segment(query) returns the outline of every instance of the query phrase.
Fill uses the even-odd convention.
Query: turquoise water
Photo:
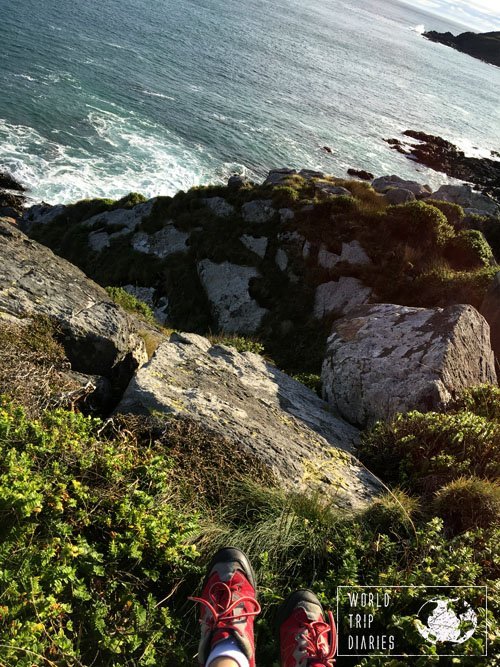
[[[52,202],[69,201],[90,196],[120,196],[134,189],[148,195],[169,194],[195,184],[222,180],[234,171],[260,177],[272,166],[311,167],[342,175],[347,167],[367,168],[378,175],[386,173],[415,176],[415,165],[390,149],[381,139],[409,128],[440,134],[474,153],[487,154],[489,149],[500,150],[500,69],[421,38],[421,28],[461,32],[464,28],[391,0],[247,0],[89,0],[79,3],[68,0],[0,0],[0,168],[6,168],[32,188],[32,197]],[[436,184],[446,178],[426,172],[418,177]],[[331,156],[320,149],[326,144],[335,150]]]

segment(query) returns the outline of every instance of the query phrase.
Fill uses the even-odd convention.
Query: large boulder
[[[424,309],[388,304],[361,307],[336,323],[328,340],[322,375],[324,397],[350,423],[364,427],[380,419],[389,419],[396,413],[415,409],[425,411],[437,409],[449,402],[456,393],[466,387],[483,383],[496,383],[494,361],[489,339],[490,333],[487,321],[470,305],[457,305],[446,308]]]
[[[249,294],[250,281],[260,277],[258,270],[253,267],[236,265],[226,262],[218,264],[206,259],[198,263],[198,274],[210,304],[213,316],[218,326],[219,330],[231,333],[253,334],[257,330],[268,311],[260,306]]]
[[[361,506],[379,490],[377,480],[354,460],[350,453],[358,438],[358,431],[334,415],[327,405],[312,391],[283,373],[258,355],[249,352],[239,353],[234,349],[223,345],[213,345],[205,338],[192,334],[173,334],[169,341],[161,344],[148,364],[141,368],[133,378],[117,409],[121,413],[141,413],[194,418],[260,459],[280,478],[286,487],[298,491],[309,488],[328,494],[335,503],[348,508]]]
[[[433,200],[445,201],[457,204],[463,207],[466,213],[472,213],[482,215],[493,216],[500,215],[500,205],[493,199],[489,196],[473,190],[471,186],[467,184],[459,185],[442,185],[432,196]]]
[[[144,343],[137,333],[134,323],[109,297],[106,291],[87,278],[78,268],[52,253],[49,249],[26,237],[22,232],[10,225],[0,221],[0,312],[22,318],[37,315],[47,316],[56,322],[62,334],[62,342],[73,369],[80,372],[101,375],[119,374],[123,376],[130,375],[147,357]]]
[[[390,188],[401,188],[411,192],[418,198],[425,198],[430,196],[431,192],[431,188],[427,185],[423,185],[415,181],[406,180],[396,175],[392,175],[388,176],[384,176],[374,179],[372,183],[372,186],[376,192],[385,193]]]

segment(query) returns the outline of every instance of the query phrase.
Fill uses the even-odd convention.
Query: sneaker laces
[[[315,663],[323,665],[326,667],[333,667],[335,661],[336,647],[336,629],[333,615],[330,610],[328,613],[328,622],[322,621],[314,621],[310,623],[304,623],[303,628],[307,631],[305,649],[310,657],[313,658]],[[327,647],[327,651],[321,643],[322,638]],[[330,633],[330,640],[328,640],[328,633]]]
[[[242,632],[239,628],[234,626],[235,621],[257,616],[261,611],[261,607],[255,597],[249,596],[242,596],[232,601],[233,595],[233,591],[239,590],[239,585],[234,585],[230,586],[224,582],[215,582],[210,588],[208,592],[209,599],[198,597],[189,597],[190,600],[201,603],[208,609],[211,615],[207,621],[212,631],[230,629],[234,630],[243,636]],[[236,608],[245,603],[249,603],[254,606],[254,610],[242,610],[235,612]],[[200,623],[205,621],[200,620]]]

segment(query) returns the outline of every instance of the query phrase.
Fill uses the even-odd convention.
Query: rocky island
[[[441,33],[435,31],[423,32],[423,36],[432,41],[440,43],[451,47],[457,50],[497,66],[500,66],[500,31],[481,33],[466,32],[455,36],[451,32]]]

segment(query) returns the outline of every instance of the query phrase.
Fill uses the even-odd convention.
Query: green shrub
[[[321,388],[322,384],[320,375],[311,373],[300,373],[293,376],[294,379],[300,382],[313,391],[319,395],[321,395]]]
[[[28,421],[22,411],[4,403],[0,408],[0,577],[2,591],[0,621],[0,663],[17,666],[98,664],[104,666],[132,664],[150,665],[171,664],[168,657],[176,653],[172,646],[178,624],[165,603],[193,562],[196,552],[189,539],[197,524],[196,514],[187,514],[170,503],[172,466],[162,450],[151,445],[138,448],[133,437],[124,436],[114,440],[97,438],[102,422],[60,410],[48,413],[38,421]]]
[[[445,248],[444,255],[455,269],[461,270],[489,266],[492,264],[493,256],[492,250],[482,233],[476,230],[462,230],[454,237],[449,239]]]
[[[258,341],[247,337],[234,335],[233,336],[222,334],[217,336],[208,336],[212,343],[234,347],[239,353],[247,352],[251,352],[256,354],[263,355],[264,351],[264,345]]]
[[[274,187],[272,194],[273,205],[278,208],[283,208],[294,207],[299,199],[299,192],[296,188],[289,186],[283,185]]]
[[[399,286],[396,288],[398,293],[398,301],[406,305],[428,307],[443,307],[459,303],[469,304],[479,309],[496,273],[496,267],[485,267],[467,271],[459,271],[443,266],[439,266],[426,271],[421,272],[406,290],[401,290]]]
[[[359,448],[360,457],[367,467],[380,476],[385,482],[395,486],[400,484],[411,492],[428,495],[455,479],[465,475],[496,479],[500,472],[500,425],[470,412],[451,414],[411,412],[405,415],[397,415],[391,423],[377,423],[370,432],[365,433]]]
[[[430,199],[426,199],[425,203],[433,206],[439,209],[445,216],[450,225],[457,229],[462,225],[465,214],[463,208],[457,204],[449,202]]]
[[[433,503],[433,511],[443,519],[447,528],[454,534],[460,533],[479,528],[486,528],[495,523],[500,523],[500,486],[499,482],[471,477],[460,477],[438,490]]]
[[[413,525],[412,517],[419,511],[419,501],[399,489],[391,493],[386,493],[372,503],[363,514],[363,520],[369,529],[374,532],[389,534],[396,536],[409,530]]]
[[[413,201],[407,203],[387,207],[384,219],[384,225],[394,239],[415,247],[435,251],[444,246],[448,240],[454,236],[454,229],[448,222],[444,214],[437,208],[421,201]]]
[[[144,203],[149,200],[143,195],[135,192],[131,192],[120,199],[113,204],[113,208],[120,209],[129,209],[139,204]]]
[[[137,298],[120,287],[115,287],[109,286],[105,289],[114,302],[128,312],[139,316],[143,320],[151,324],[157,324],[152,310],[148,305]]]
[[[493,385],[479,385],[479,386],[468,388],[462,391],[459,397],[454,401],[453,408],[456,411],[467,411],[491,421],[500,423],[500,388]]]

